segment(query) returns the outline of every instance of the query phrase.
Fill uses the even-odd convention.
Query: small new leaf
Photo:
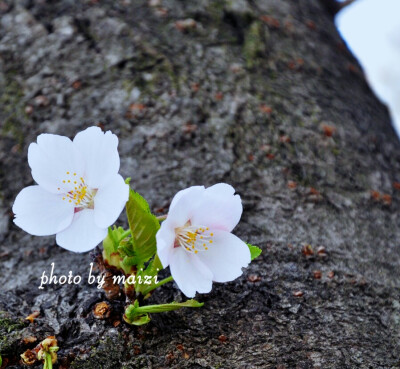
[[[155,237],[157,232],[160,227],[158,220],[150,211],[148,203],[141,195],[131,189],[129,199],[126,208],[129,225],[130,226],[134,252],[135,264],[140,264],[148,261],[156,252],[156,239]]]
[[[252,245],[248,243],[247,244],[247,245],[249,248],[251,256],[251,260],[253,260],[258,257],[261,253],[262,251],[259,247]]]

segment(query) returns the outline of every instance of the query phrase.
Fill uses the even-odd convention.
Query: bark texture
[[[196,0],[81,0],[0,0],[0,353],[9,368],[22,368],[18,355],[52,333],[60,345],[58,368],[177,368],[399,368],[400,322],[400,192],[393,184],[400,181],[400,146],[385,109],[371,93],[356,62],[345,49],[324,6],[316,0]],[[151,324],[137,329],[118,322],[124,309],[121,302],[112,302],[112,315],[107,321],[93,318],[93,306],[106,298],[101,291],[85,282],[91,260],[89,254],[73,254],[56,247],[54,237],[32,237],[13,225],[11,207],[16,194],[24,187],[33,183],[26,158],[28,145],[42,132],[71,136],[96,122],[120,136],[121,173],[132,178],[132,186],[148,199],[156,214],[165,213],[174,194],[185,186],[230,182],[242,197],[245,211],[235,234],[263,248],[263,254],[235,282],[215,286],[210,294],[198,296],[204,308],[153,315]],[[52,261],[59,276],[71,270],[84,278],[80,285],[48,286],[43,290],[38,289],[43,271],[49,272]],[[151,303],[184,299],[172,283],[152,296]],[[22,319],[37,309],[41,314],[31,325]],[[27,336],[38,338],[36,343],[26,343]]]

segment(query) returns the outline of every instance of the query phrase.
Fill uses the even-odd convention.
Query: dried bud
[[[82,84],[83,83],[79,80],[75,80],[72,84],[72,87],[76,90],[81,88]]]
[[[313,275],[315,279],[321,279],[322,275],[322,272],[319,270],[315,270],[314,272],[313,270]]]
[[[335,133],[336,129],[334,126],[323,124],[321,127],[323,132],[326,137],[333,137],[331,136]]]
[[[100,302],[95,305],[93,312],[94,317],[97,319],[102,319],[100,320],[106,319],[110,316],[111,310],[111,306],[106,302]]]
[[[49,351],[51,347],[57,347],[57,341],[55,337],[56,336],[50,336],[41,342],[41,345],[44,351]]]
[[[37,355],[35,351],[29,349],[24,352],[24,353],[20,355],[22,360],[23,364],[30,366],[35,364],[37,361]]]
[[[302,249],[302,254],[306,256],[310,256],[314,255],[314,252],[311,245],[309,244],[305,245],[304,245]]]
[[[375,190],[371,190],[370,193],[372,199],[376,201],[379,201],[381,197],[381,194],[379,192]]]
[[[228,339],[225,335],[221,334],[218,338],[218,339],[221,343],[225,343]]]

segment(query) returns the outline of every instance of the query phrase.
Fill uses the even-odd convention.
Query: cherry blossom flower
[[[338,13],[335,20],[338,28],[350,49],[363,67],[366,77],[371,87],[379,99],[388,106],[394,126],[399,137],[400,137],[400,26],[399,18],[400,4],[399,0],[359,0],[346,7]]]
[[[177,193],[172,201],[167,218],[162,224],[156,236],[157,242],[157,253],[164,268],[170,266],[171,275],[183,293],[188,297],[194,297],[196,291],[200,293],[207,293],[211,291],[212,281],[219,282],[226,282],[234,280],[242,274],[242,268],[247,266],[251,260],[248,245],[230,232],[238,223],[243,211],[240,196],[234,194],[235,190],[228,184],[220,183],[206,189],[202,186],[196,186],[188,188]]]
[[[73,141],[66,137],[52,134],[42,134],[38,136],[37,143],[30,144],[28,151],[28,162],[32,172],[32,177],[38,185],[34,185],[24,188],[17,196],[13,206],[13,211],[15,215],[14,223],[30,234],[38,236],[44,236],[56,234],[56,241],[58,245],[68,250],[76,252],[87,252],[95,247],[107,236],[107,228],[115,222],[123,209],[129,196],[129,187],[118,173],[120,165],[120,158],[117,150],[118,138],[109,131],[104,134],[99,127],[90,127],[76,135]]]

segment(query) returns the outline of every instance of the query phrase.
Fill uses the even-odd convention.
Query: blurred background
[[[200,0],[0,0],[0,338],[0,354],[8,368],[22,368],[19,355],[31,345],[22,339],[30,335],[40,340],[52,333],[59,341],[59,368],[377,368],[399,367],[400,288],[400,146],[386,107],[375,98],[356,59],[350,53],[335,27],[334,14],[340,9],[333,2],[313,0]],[[197,296],[206,305],[200,310],[169,312],[141,329],[129,328],[120,319],[123,302],[112,302],[113,315],[109,320],[95,320],[91,311],[95,303],[105,300],[104,294],[85,284],[37,290],[41,273],[54,262],[59,273],[87,274],[92,256],[68,253],[55,245],[54,237],[32,237],[13,225],[11,208],[16,195],[24,187],[33,183],[27,160],[27,147],[43,132],[72,136],[92,124],[118,134],[122,176],[133,178],[130,185],[147,199],[156,215],[166,214],[173,195],[186,186],[230,182],[242,198],[245,213],[234,233],[263,249],[263,253],[236,282],[215,286],[210,294]],[[153,296],[150,303],[183,299],[179,291],[172,284]],[[33,311],[41,312],[32,326],[18,321]]]

